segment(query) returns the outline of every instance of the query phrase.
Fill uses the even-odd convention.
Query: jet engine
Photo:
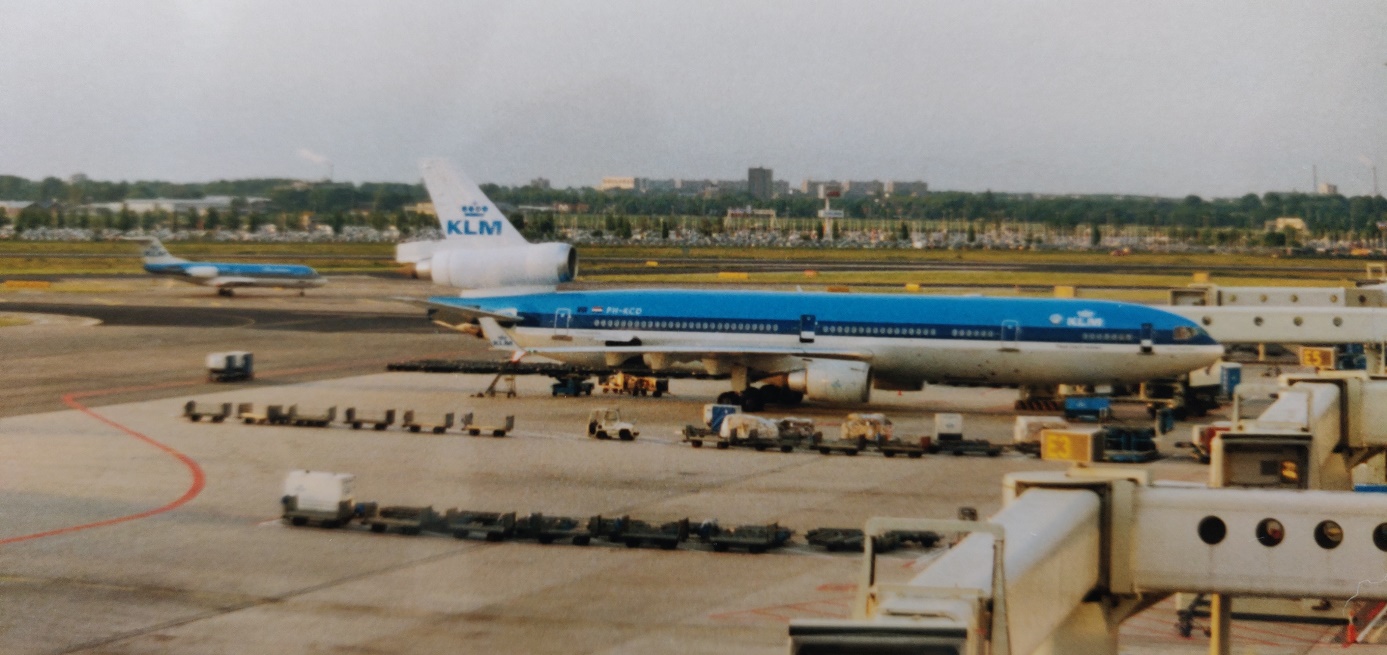
[[[806,365],[804,369],[789,373],[786,378],[788,388],[802,393],[812,400],[840,403],[865,403],[869,399],[871,383],[871,367],[867,363],[858,361],[815,359],[805,361]]]
[[[210,279],[218,276],[218,270],[216,266],[207,266],[192,266],[185,269],[186,274],[192,277],[204,279]]]
[[[552,286],[573,280],[576,276],[578,263],[577,253],[570,245],[560,242],[498,248],[456,248],[435,250],[429,257],[413,262],[416,277],[430,276],[435,283],[471,290],[511,288],[517,287]]]

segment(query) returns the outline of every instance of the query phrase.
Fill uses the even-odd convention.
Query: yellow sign
[[[1094,433],[1051,429],[1041,431],[1041,458],[1045,460],[1064,461],[1083,463],[1091,463],[1097,459],[1097,452]]]
[[[1300,351],[1300,361],[1303,366],[1319,369],[1335,369],[1335,348],[1309,347],[1302,347]]]

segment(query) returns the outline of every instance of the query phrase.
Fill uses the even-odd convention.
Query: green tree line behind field
[[[1316,195],[1292,192],[1243,195],[1237,198],[1206,199],[1193,195],[1182,198],[1098,195],[1064,196],[986,192],[940,191],[921,196],[851,197],[833,201],[850,218],[897,221],[916,220],[956,220],[1037,224],[1055,228],[1143,226],[1189,230],[1232,229],[1262,231],[1266,223],[1282,216],[1303,218],[1311,233],[1350,239],[1379,237],[1378,222],[1387,222],[1387,199],[1381,196]],[[74,214],[80,205],[143,198],[191,199],[214,195],[268,199],[265,214],[310,215],[317,222],[337,226],[394,223],[406,206],[429,199],[421,184],[391,183],[305,182],[283,179],[222,180],[204,183],[176,183],[155,181],[113,182],[80,179],[67,181],[52,177],[36,181],[0,174],[0,200],[40,201],[44,212]],[[759,202],[747,194],[695,195],[668,193],[601,192],[591,188],[551,189],[482,185],[492,200],[518,208],[510,211],[536,218],[542,208],[563,204],[576,213],[616,216],[721,217],[734,208],[774,209],[781,217],[813,217],[823,201],[808,195],[792,195]],[[237,208],[235,217],[217,217],[229,223],[241,222],[244,211]],[[120,216],[109,228],[143,220]]]

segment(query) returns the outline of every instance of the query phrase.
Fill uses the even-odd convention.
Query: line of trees
[[[888,220],[970,220],[1033,223],[1059,228],[1138,225],[1156,228],[1261,230],[1268,221],[1287,216],[1303,218],[1311,233],[1366,237],[1379,235],[1378,223],[1387,221],[1387,199],[1380,195],[1351,197],[1297,193],[1247,194],[1239,198],[1207,199],[1192,195],[1182,199],[1126,196],[1048,196],[989,192],[976,193],[943,191],[920,196],[853,197],[834,200],[849,218]],[[198,198],[210,195],[268,198],[268,212],[308,214],[349,225],[379,223],[379,217],[401,212],[407,205],[429,199],[422,185],[394,183],[306,183],[283,179],[222,180],[208,183],[181,184],[154,181],[106,182],[78,178],[70,182],[51,177],[36,181],[0,174],[0,200],[30,200],[71,210],[76,205],[141,198]],[[823,204],[819,199],[798,194],[759,202],[743,192],[708,196],[667,193],[601,192],[591,188],[553,189],[483,185],[484,190],[494,201],[515,206],[542,206],[564,203],[598,215],[723,217],[730,208],[750,207],[774,209],[782,217],[813,217]]]

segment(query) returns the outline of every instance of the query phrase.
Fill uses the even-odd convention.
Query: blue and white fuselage
[[[170,277],[198,285],[216,287],[221,295],[231,295],[231,289],[241,287],[262,287],[300,290],[324,285],[327,281],[312,268],[304,265],[282,264],[201,262],[188,261],[172,256],[157,239],[150,237],[131,238],[144,244],[144,270],[152,274]]]
[[[430,304],[514,317],[507,332],[520,349],[564,361],[597,366],[624,364],[659,368],[658,364],[713,361],[740,364],[767,376],[796,367],[785,359],[816,358],[855,360],[870,363],[873,379],[886,388],[916,388],[923,383],[1026,384],[1109,384],[1175,377],[1218,360],[1223,349],[1193,321],[1152,307],[1108,301],[783,292],[740,292],[685,290],[629,290],[549,293],[478,298],[434,297]]]

